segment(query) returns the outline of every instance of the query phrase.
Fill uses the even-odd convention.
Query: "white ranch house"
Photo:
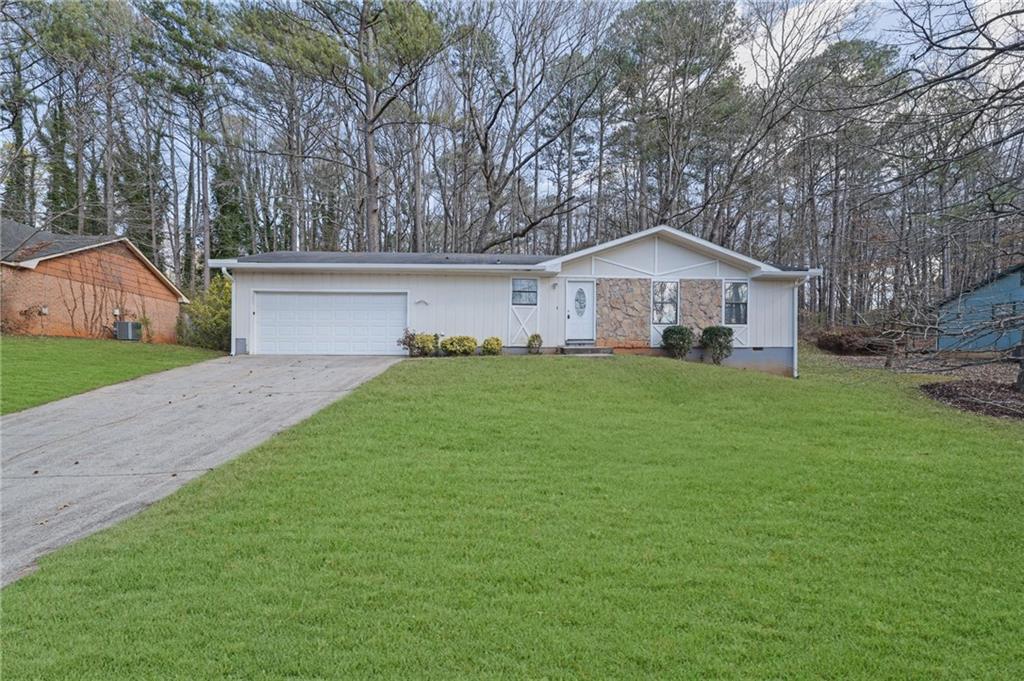
[[[728,325],[734,329],[734,351],[727,364],[797,376],[797,288],[810,277],[820,274],[819,269],[784,270],[668,227],[660,226],[560,257],[489,254],[276,252],[210,262],[232,275],[232,354],[315,354],[388,355],[405,353],[396,343],[406,327],[421,332],[501,338],[509,351],[524,349],[530,334],[541,333],[545,348],[580,345],[640,352],[660,347],[660,332],[672,323],[691,327],[697,335],[706,325]]]

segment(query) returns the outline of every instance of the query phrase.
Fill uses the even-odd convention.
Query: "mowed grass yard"
[[[193,363],[219,356],[223,353],[182,346],[71,338],[0,336],[0,414],[13,412],[147,374]]]
[[[663,359],[618,356],[608,359],[521,357],[410,361],[400,364],[339,402],[128,521],[45,558],[38,571],[2,591],[4,678],[135,679],[423,678],[1024,679],[1024,426],[951,411],[916,394],[916,379],[840,368],[819,356],[806,356],[800,381]]]

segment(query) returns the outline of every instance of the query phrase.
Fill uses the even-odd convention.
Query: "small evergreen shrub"
[[[476,338],[469,336],[453,336],[442,339],[440,345],[446,355],[457,356],[467,356],[475,353],[477,346],[477,342]]]
[[[437,348],[437,339],[434,334],[424,333],[417,333],[411,329],[406,329],[401,337],[398,341],[398,345],[406,349],[411,357],[424,357],[434,355]]]
[[[207,290],[191,296],[191,303],[187,305],[177,327],[178,343],[228,352],[231,346],[231,282],[224,276],[213,277]]]
[[[675,325],[665,328],[662,333],[662,347],[674,357],[678,359],[684,359],[692,348],[694,340],[694,335],[692,330],[688,327]]]
[[[502,353],[503,345],[502,341],[497,337],[489,337],[483,341],[481,348],[484,355],[499,355]]]
[[[527,348],[529,354],[539,354],[543,343],[541,335],[538,332],[528,337]]]
[[[726,358],[730,356],[732,351],[733,331],[731,328],[724,326],[709,326],[703,330],[700,340],[700,344],[703,348],[705,353],[709,356],[714,364],[719,365]]]

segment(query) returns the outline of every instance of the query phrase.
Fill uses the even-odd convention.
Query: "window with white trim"
[[[511,304],[518,306],[536,306],[538,303],[538,279],[526,279],[514,278],[512,281],[512,291]]]
[[[652,286],[652,320],[654,325],[673,325],[677,323],[678,301],[678,281],[653,281]]]
[[[725,297],[724,320],[726,325],[747,325],[748,298],[748,284],[745,282],[726,282],[725,287]]]

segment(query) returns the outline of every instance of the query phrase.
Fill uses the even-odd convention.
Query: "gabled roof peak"
[[[768,272],[777,272],[782,270],[774,266],[713,243],[699,237],[665,225],[658,225],[645,230],[630,234],[552,259],[546,263],[560,263],[594,254],[644,238],[654,236],[665,237],[684,245],[711,254],[728,263],[734,264],[740,267]]]

